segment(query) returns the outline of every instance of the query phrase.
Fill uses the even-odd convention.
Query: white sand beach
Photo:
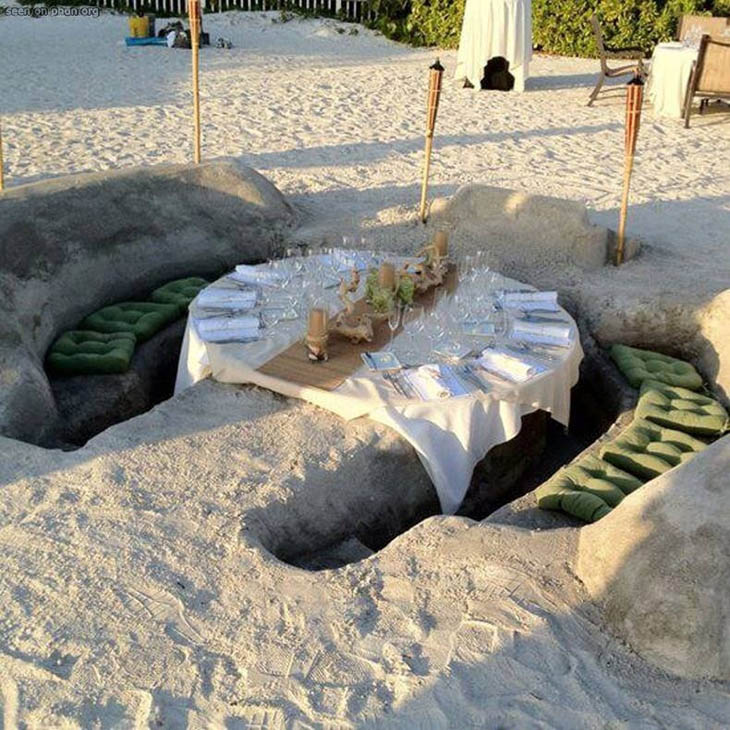
[[[596,222],[616,228],[622,183],[624,99],[601,99],[591,108],[584,106],[599,66],[597,61],[536,55],[525,94],[464,90],[452,80],[457,53],[403,47],[359,26],[324,20],[295,20],[276,24],[277,12],[206,15],[205,26],[214,42],[221,35],[234,43],[232,50],[208,48],[201,52],[201,93],[204,159],[235,155],[271,179],[288,198],[309,216],[311,228],[332,234],[350,226],[378,227],[372,235],[385,245],[390,228],[415,219],[423,154],[427,68],[438,55],[446,67],[434,147],[431,195],[451,195],[461,184],[476,182],[583,201]],[[191,160],[190,57],[185,51],[124,47],[127,17],[104,14],[99,18],[0,18],[0,100],[8,182],[13,185],[68,173]],[[655,119],[648,103],[643,118],[632,186],[631,233],[669,253],[683,254],[691,241],[692,256],[712,269],[730,235],[730,168],[727,156],[730,132],[726,114],[696,116],[689,132],[676,120]]]
[[[335,570],[306,571],[276,559],[272,545],[287,540],[304,551],[318,528],[361,517],[372,503],[390,505],[430,486],[414,454],[391,430],[362,420],[350,424],[313,406],[260,389],[204,381],[132,420],[107,429],[77,451],[63,452],[0,436],[0,729],[49,730],[341,730],[592,729],[727,728],[730,722],[730,638],[726,630],[729,555],[728,437],[629,497],[612,514],[591,528],[528,529],[505,520],[432,516],[375,553],[352,541],[341,549],[360,559]],[[231,38],[234,48],[202,50],[203,158],[237,157],[272,180],[298,210],[304,223],[296,235],[311,241],[355,234],[384,249],[405,250],[421,235],[416,213],[422,164],[426,69],[438,54],[447,69],[432,164],[431,196],[451,196],[463,183],[478,182],[585,202],[595,223],[616,228],[621,191],[624,109],[621,97],[585,106],[598,61],[536,55],[525,94],[464,90],[452,81],[456,53],[401,47],[359,26],[319,19],[277,23],[277,13],[229,13],[204,18],[212,39]],[[190,54],[180,50],[124,47],[127,17],[105,13],[99,18],[0,18],[0,107],[7,183],[11,187],[65,174],[190,160]],[[643,313],[621,311],[621,297],[632,288],[658,302],[642,326],[663,318],[703,332],[726,361],[722,332],[730,267],[730,114],[696,117],[689,131],[679,121],[656,119],[646,105],[634,175],[629,228],[651,254],[619,270],[607,266],[586,273],[575,297],[593,298],[590,314],[609,306],[626,316],[615,323],[642,322]],[[717,641],[717,662],[665,668],[683,648],[677,621],[714,629],[697,646]],[[692,277],[701,283],[694,298],[709,309],[695,320],[675,303]],[[712,606],[706,616],[692,613],[694,595]],[[614,629],[628,615],[633,645]],[[566,280],[551,270],[546,282],[557,289]],[[405,485],[384,481],[395,473],[405,475]]]

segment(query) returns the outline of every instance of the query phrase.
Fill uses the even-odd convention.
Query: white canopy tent
[[[524,92],[525,82],[529,75],[529,64],[532,57],[532,33],[531,0],[467,0],[460,41],[455,78],[459,80],[467,80],[474,86],[478,88],[483,75],[484,67],[489,59],[496,57],[504,57],[509,63],[509,72],[515,76],[515,90]]]

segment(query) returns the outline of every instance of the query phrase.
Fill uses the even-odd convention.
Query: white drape
[[[530,0],[467,0],[462,28],[455,75],[455,79],[468,79],[475,87],[479,87],[485,65],[490,58],[500,56],[509,61],[510,71],[515,77],[515,89],[524,91],[524,81],[529,75],[529,64],[532,57],[532,33],[531,4]]]

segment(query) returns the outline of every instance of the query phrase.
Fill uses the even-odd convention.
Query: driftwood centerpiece
[[[330,325],[330,330],[347,338],[354,344],[364,341],[371,342],[374,335],[371,316],[366,314],[355,315],[355,303],[349,295],[357,291],[360,281],[359,272],[353,267],[349,283],[342,279],[338,288],[338,295],[344,306],[343,310],[336,316],[334,323]]]
[[[416,255],[423,259],[416,264],[406,264],[398,270],[392,262],[384,262],[379,269],[371,269],[366,277],[365,300],[371,311],[363,312],[360,305],[358,314],[352,295],[358,290],[361,278],[356,268],[352,269],[349,281],[341,279],[338,288],[338,296],[344,308],[331,320],[327,322],[325,309],[311,309],[309,317],[309,328],[305,339],[309,358],[313,361],[324,361],[328,360],[327,343],[329,334],[336,334],[348,339],[353,344],[374,341],[374,326],[386,320],[396,305],[409,305],[413,303],[414,297],[444,283],[448,269],[447,259],[448,249],[446,234],[440,232],[435,235],[433,242],[420,250]]]

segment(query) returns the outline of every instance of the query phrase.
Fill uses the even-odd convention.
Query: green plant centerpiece
[[[395,289],[389,289],[381,286],[378,279],[378,269],[371,269],[366,277],[365,294],[366,300],[372,307],[375,313],[381,315],[386,315],[390,312],[397,301],[404,305],[409,305],[413,303],[415,287],[412,277],[402,274],[398,277]]]

